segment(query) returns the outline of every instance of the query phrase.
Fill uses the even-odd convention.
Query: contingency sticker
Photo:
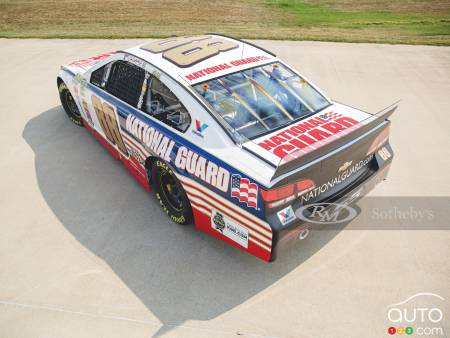
[[[237,223],[223,215],[221,212],[215,209],[212,209],[211,226],[217,231],[221,233],[235,242],[248,249],[248,244],[249,234],[247,228]]]
[[[290,222],[296,219],[295,213],[294,212],[292,208],[292,206],[288,206],[288,207],[283,209],[276,213],[282,225],[285,225]]]

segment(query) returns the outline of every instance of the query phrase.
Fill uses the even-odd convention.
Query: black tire
[[[166,163],[160,160],[156,160],[152,167],[152,185],[155,191],[156,196],[163,210],[164,210],[171,220],[178,224],[185,225],[189,224],[193,221],[192,210],[188,198],[181,184],[173,172]]]
[[[75,124],[79,126],[83,126],[82,118],[80,112],[76,103],[72,95],[64,82],[61,82],[58,87],[61,103],[66,113],[71,121]]]

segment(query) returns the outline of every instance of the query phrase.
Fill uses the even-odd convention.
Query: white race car
[[[62,105],[73,122],[88,129],[130,172],[145,189],[153,188],[163,209],[172,220],[180,224],[194,223],[199,229],[266,261],[274,260],[278,249],[289,242],[295,242],[310,224],[304,215],[308,205],[334,203],[363,195],[378,181],[385,178],[393,155],[388,139],[390,122],[388,118],[397,107],[392,106],[377,114],[371,114],[334,102],[309,81],[273,54],[250,43],[217,34],[175,37],[148,43],[122,51],[108,53],[62,66],[57,81]]]

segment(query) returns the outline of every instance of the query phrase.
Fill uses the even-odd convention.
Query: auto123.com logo
[[[432,293],[418,293],[403,301],[386,306],[386,314],[389,324],[387,331],[388,335],[413,335],[435,337],[444,336],[445,331],[442,325],[444,318],[444,313],[440,308],[440,304],[444,304],[445,299],[439,295]]]

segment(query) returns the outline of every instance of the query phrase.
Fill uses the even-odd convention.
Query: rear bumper
[[[285,226],[283,226],[277,217],[272,217],[269,223],[272,227],[273,235],[272,253],[270,261],[273,261],[284,252],[291,250],[299,246],[305,231],[318,228],[322,229],[327,226],[322,224],[318,218],[310,218],[310,221],[300,219],[298,216],[305,207],[299,203],[295,203],[291,206],[296,216],[295,220]],[[342,191],[317,203],[318,204],[323,203],[327,206],[327,203],[342,204],[350,206],[354,205],[364,196],[369,192],[380,182],[386,179],[389,171],[393,156],[385,161],[377,152],[374,159],[377,165],[377,169],[373,171],[369,175]],[[385,146],[389,151],[393,155],[391,147],[387,144]]]

